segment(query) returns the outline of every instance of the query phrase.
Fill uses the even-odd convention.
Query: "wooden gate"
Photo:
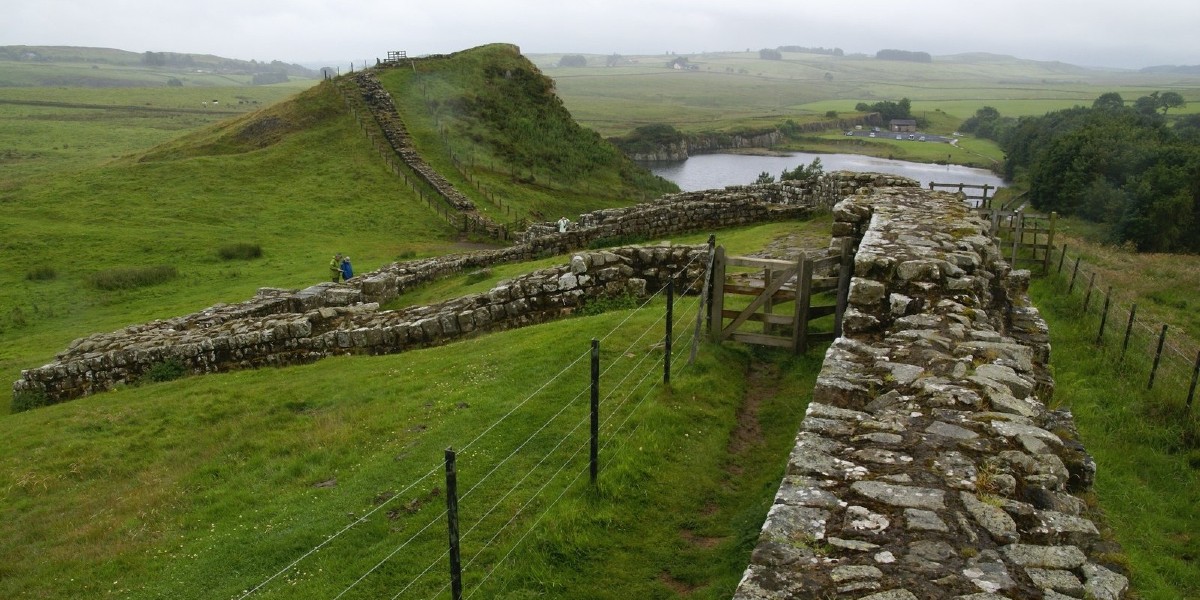
[[[723,247],[717,247],[714,257],[712,279],[715,283],[710,308],[710,332],[712,340],[718,342],[730,339],[746,343],[788,348],[797,353],[805,353],[812,343],[831,341],[839,335],[850,278],[852,257],[847,243],[841,254],[817,259],[810,258],[804,253],[794,262],[770,259],[726,255]],[[833,332],[810,332],[810,321],[831,315],[835,316]],[[813,306],[813,298],[821,293],[837,290],[837,303]],[[747,305],[739,309],[727,308],[730,299],[751,297]],[[753,269],[753,271],[730,272],[731,268]],[[748,326],[752,323],[762,324],[752,332]]]

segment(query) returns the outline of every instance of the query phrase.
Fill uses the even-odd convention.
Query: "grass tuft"
[[[40,265],[29,270],[26,274],[26,279],[30,281],[48,281],[57,278],[57,273],[55,269],[47,265]]]
[[[39,391],[21,391],[14,393],[11,403],[11,412],[16,413],[25,411],[47,405],[48,401],[46,395]]]
[[[160,284],[175,278],[179,274],[174,266],[166,265],[158,265],[146,267],[128,267],[111,269],[92,274],[88,279],[89,283],[97,289],[108,291],[124,290]]]
[[[242,243],[233,243],[221,246],[218,250],[218,256],[223,260],[251,260],[263,257],[263,252],[260,244]]]

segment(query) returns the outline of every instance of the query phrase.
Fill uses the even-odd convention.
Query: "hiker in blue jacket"
[[[348,256],[343,256],[341,262],[340,266],[342,278],[345,282],[353,277],[353,273],[352,266],[350,260]]]

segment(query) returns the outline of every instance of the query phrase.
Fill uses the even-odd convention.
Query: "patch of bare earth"
[[[697,589],[697,586],[687,584],[674,578],[669,572],[663,571],[657,579],[680,596],[687,596]]]
[[[727,451],[734,459],[765,443],[761,426],[758,416],[761,405],[775,396],[778,391],[779,367],[774,363],[755,359],[750,362],[746,378],[746,389],[742,403],[737,412],[737,426],[730,436],[727,446]],[[734,472],[741,472],[735,461],[726,468]]]
[[[681,537],[692,546],[705,549],[710,549],[721,543],[725,539],[720,537],[714,537],[700,536],[689,530],[685,529],[681,531]]]

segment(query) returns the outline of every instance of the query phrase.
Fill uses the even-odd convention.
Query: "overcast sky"
[[[1039,60],[1057,60],[1086,66],[1139,67],[1164,64],[1200,64],[1200,0],[1160,0],[1146,4],[1124,0],[1008,0],[1002,3],[967,0],[859,0],[853,2],[796,0],[353,0],[27,0],[7,3],[0,18],[0,45],[64,45],[209,54],[233,58],[336,65],[384,56],[388,50],[404,50],[413,55],[449,52],[494,42],[514,43],[525,53],[677,54],[768,48],[784,45],[839,47],[846,51],[872,54],[883,48],[922,51],[937,55],[965,52],[989,52]]]

